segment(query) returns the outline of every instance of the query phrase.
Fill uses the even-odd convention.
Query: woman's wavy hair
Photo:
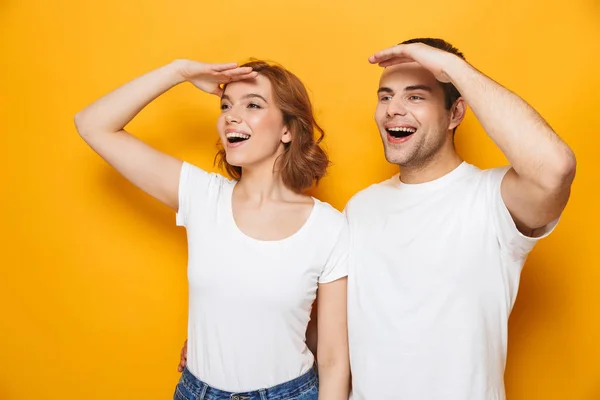
[[[284,184],[292,190],[298,193],[302,192],[316,183],[323,177],[330,162],[326,152],[321,148],[320,144],[324,136],[324,132],[315,119],[311,102],[307,90],[299,78],[285,68],[259,60],[253,60],[240,67],[249,67],[271,81],[274,101],[282,112],[284,123],[291,132],[291,141],[284,144],[284,152],[277,160],[274,167],[280,171]],[[224,168],[233,179],[239,180],[242,175],[242,167],[232,165],[227,162],[225,149],[221,147],[215,158],[215,162],[219,167]]]

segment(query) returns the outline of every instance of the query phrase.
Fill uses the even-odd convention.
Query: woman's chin
[[[243,168],[244,164],[245,164],[243,158],[236,155],[232,155],[228,154],[227,153],[226,158],[227,163],[235,167],[238,167]]]

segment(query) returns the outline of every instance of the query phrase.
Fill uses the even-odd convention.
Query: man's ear
[[[447,130],[453,130],[460,125],[463,120],[465,116],[467,107],[466,103],[462,97],[459,97],[455,102],[451,109],[451,115],[450,124]]]

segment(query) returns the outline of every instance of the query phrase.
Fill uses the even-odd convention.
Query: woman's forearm
[[[319,378],[319,400],[348,400],[350,388],[350,371],[348,357],[343,357],[338,360],[330,362],[318,362]]]
[[[129,82],[107,94],[88,106],[76,115],[75,122],[79,133],[83,136],[96,133],[106,133],[117,132],[121,130],[147,105],[169,89],[185,81],[180,71],[185,60],[178,60],[147,73]]]

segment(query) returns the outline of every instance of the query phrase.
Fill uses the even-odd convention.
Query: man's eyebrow
[[[394,92],[391,88],[387,87],[380,87],[377,92],[378,94],[383,93],[392,93]]]
[[[404,91],[412,91],[421,90],[429,92],[432,92],[433,90],[430,86],[426,85],[412,85],[405,87]]]

